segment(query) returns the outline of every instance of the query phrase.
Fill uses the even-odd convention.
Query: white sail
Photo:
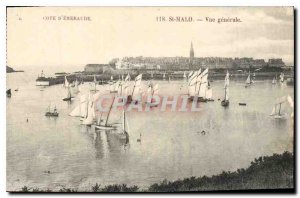
[[[186,72],[184,70],[183,78],[186,78]]]
[[[71,98],[72,96],[71,90],[69,86],[67,90],[67,94],[66,98]]]
[[[283,82],[284,80],[284,73],[281,73],[280,77],[280,81]]]
[[[128,74],[130,73],[128,73],[124,81],[130,81],[131,79],[130,75]]]
[[[195,91],[195,95],[196,93],[199,94],[199,90],[200,88],[203,75],[205,72],[204,70],[202,74],[201,71],[201,67],[196,73],[197,75],[196,80]]]
[[[287,100],[291,108],[294,108],[294,102],[290,95],[288,95],[287,98]]]
[[[69,113],[69,116],[76,117],[82,116],[81,115],[81,105],[79,105],[75,107],[72,112]]]
[[[251,83],[250,78],[250,74],[249,74],[246,80],[246,84],[250,84]]]
[[[117,85],[116,89],[119,96],[122,96],[123,94],[123,85],[122,81],[118,81],[117,84]]]
[[[206,94],[208,87],[208,69],[209,68],[205,69],[201,75],[199,76],[201,76],[199,84],[199,87],[197,87],[198,91],[198,97],[204,98],[204,99],[206,98]]]
[[[191,97],[195,96],[196,92],[196,86],[197,82],[198,72],[193,72],[192,76],[189,78],[188,85],[188,92],[189,96],[193,96]]]
[[[282,96],[284,97],[281,97],[277,99],[276,100],[274,104],[274,106],[272,110],[272,113],[269,115],[277,117],[282,117],[283,114],[284,116],[283,110],[283,106],[286,101],[287,101],[287,97],[286,96]]]
[[[207,87],[208,83],[207,79],[207,75],[204,75],[201,80],[199,91],[199,92],[198,96],[204,98],[206,98]]]
[[[207,90],[206,95],[207,100],[208,99],[212,99],[212,88],[211,88]]]
[[[125,98],[127,98],[129,93],[130,93],[129,90],[130,86],[129,83],[124,83],[123,87],[123,91],[122,96]]]
[[[86,95],[82,95],[80,98],[80,111],[81,117],[87,117],[87,109],[88,101]]]
[[[191,77],[194,73],[194,71],[191,71],[188,75],[188,83],[190,81]]]
[[[274,106],[270,115],[272,116],[276,114],[276,106]]]
[[[65,78],[64,87],[66,88],[70,87],[70,83],[68,81],[66,75]]]
[[[90,100],[88,102],[87,112],[87,116],[85,120],[83,120],[82,124],[86,125],[90,125],[93,124],[95,117],[95,112],[94,103],[92,99],[92,96],[90,96]]]
[[[229,87],[226,87],[225,90],[225,100],[229,100]]]
[[[112,75],[110,79],[111,79],[112,82],[113,80],[113,76]]]
[[[69,113],[69,116],[76,117],[86,117],[87,115],[87,106],[88,102],[87,102],[85,94],[84,96],[83,94],[80,98],[80,104],[75,107],[72,111],[72,112]]]
[[[277,98],[275,102],[275,104],[278,104],[286,102],[287,98],[286,96],[282,96],[284,97]]]
[[[152,95],[157,95],[158,93],[159,87],[158,89],[158,84],[155,84],[153,87],[153,91]]]
[[[227,71],[225,78],[225,83],[224,87],[229,86],[229,72]]]
[[[135,80],[132,93],[132,99],[134,100],[138,100],[140,95],[141,87],[140,88],[142,79],[142,74],[138,75],[135,79]]]
[[[152,95],[152,87],[150,86],[148,86],[147,90],[147,94],[150,95]]]
[[[126,129],[126,121],[125,112],[123,109],[123,122],[122,127],[123,125],[123,130],[125,133]]]
[[[275,76],[272,81],[272,84],[276,84],[276,81]]]
[[[131,78],[129,74],[128,73],[122,85],[122,90],[123,88],[122,95],[124,98],[127,98],[129,93],[131,92],[129,92],[130,84],[130,80]]]

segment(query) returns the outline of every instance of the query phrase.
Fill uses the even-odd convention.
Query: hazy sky
[[[83,7],[79,8],[73,7],[42,7],[40,8],[8,8],[7,15],[7,65],[19,67],[18,69],[44,65],[56,67],[61,66],[82,66],[89,63],[107,63],[111,58],[129,56],[189,56],[190,43],[193,42],[196,57],[216,56],[221,57],[250,57],[267,59],[272,58],[282,58],[287,64],[293,64],[294,55],[294,20],[292,7],[214,7],[130,7],[126,8],[118,7],[108,7],[104,8],[98,7]],[[155,18],[160,16],[165,16],[168,21],[169,16],[193,17],[193,22],[158,22]],[[228,23],[206,22],[206,17],[215,18],[239,17],[242,22],[238,23]],[[58,20],[58,16],[89,16],[92,21],[72,21]],[[56,20],[43,20],[48,16],[56,16]],[[204,21],[196,21],[200,18]]]

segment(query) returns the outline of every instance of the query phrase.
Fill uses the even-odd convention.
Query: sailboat
[[[89,91],[96,92],[97,92],[97,80],[95,74],[94,76],[93,83],[94,85],[92,89]]]
[[[77,78],[74,83],[74,87],[72,88],[72,92],[75,94],[79,93],[79,87],[78,89],[79,82],[78,84]]]
[[[80,104],[73,109],[72,112],[69,113],[69,116],[76,117],[86,118],[87,117],[87,113],[88,101],[86,95],[82,95],[80,98]]]
[[[112,107],[114,103],[115,97],[114,95],[113,100],[110,106],[106,119],[105,124],[102,124],[102,121],[100,117],[100,120],[95,126],[96,129],[105,130],[113,130],[117,128],[117,126],[108,124],[109,118],[112,108]]]
[[[225,99],[221,101],[221,105],[225,107],[227,107],[229,104],[229,74],[227,70],[227,73],[225,77],[224,93],[225,94],[224,98]]]
[[[130,73],[128,73],[124,81],[131,81],[131,76],[128,74]]]
[[[212,95],[213,91],[212,88],[210,86],[209,80],[208,83],[206,94],[206,97],[207,101],[214,101],[214,99],[212,97],[213,93]]]
[[[117,93],[119,88],[120,82],[121,81],[116,81],[118,82],[113,83],[115,82],[110,82],[109,89],[110,93]]]
[[[117,84],[116,91],[117,89],[118,96],[123,96],[123,82],[122,81],[118,81]]]
[[[198,87],[197,85],[198,100],[200,102],[207,102],[207,98],[206,95],[208,87],[208,68],[204,70],[201,74],[198,79]]]
[[[87,117],[86,115],[85,119],[83,119],[82,123],[83,125],[87,125],[89,126],[93,124],[95,119],[95,108],[94,104],[93,95],[92,97],[90,94],[89,99],[87,107]]]
[[[272,116],[277,119],[281,119],[286,117],[284,116],[287,114],[283,113],[283,105],[286,101],[286,97],[284,96],[278,99],[277,100],[274,105],[273,110],[272,108],[272,113],[269,115]]]
[[[50,104],[47,111],[45,114],[45,116],[52,117],[58,117],[59,113],[57,112],[56,105],[53,110],[54,111],[51,111],[50,106]]]
[[[152,83],[148,88],[148,99],[152,99],[151,100],[146,102],[146,103],[151,104],[154,102],[153,96],[158,94],[158,84],[153,85]],[[151,106],[153,107],[152,104]]]
[[[284,73],[281,73],[280,76],[280,82],[283,83],[284,81]]]
[[[67,94],[66,98],[63,99],[63,101],[71,101],[72,98],[74,98],[72,95],[70,87],[68,87]]]
[[[214,101],[214,99],[212,97],[212,88],[209,88],[206,93],[207,102],[208,101]]]
[[[166,76],[165,77],[165,72],[163,75],[163,80],[165,80]]]
[[[188,91],[189,99],[191,102],[194,98],[197,92],[197,88],[198,78],[200,77],[201,71],[201,67],[199,70],[194,72],[190,72],[189,76],[191,76],[188,79]]]
[[[122,125],[122,133],[120,134],[120,138],[126,140],[126,143],[130,142],[129,141],[129,134],[128,125],[126,130],[126,123],[127,123],[125,110],[123,110],[123,114]]]
[[[246,89],[249,85],[250,87],[251,81],[251,76],[249,71],[249,74],[245,82],[245,87]]]
[[[272,81],[272,84],[276,84],[276,81],[275,76]]]
[[[186,79],[186,72],[184,70],[183,79]]]
[[[64,87],[66,88],[70,87],[70,83],[68,81],[66,76],[65,75]]]
[[[142,77],[142,74],[139,74],[135,79],[134,86],[133,84],[133,89],[131,95],[128,95],[128,98],[127,103],[131,103],[133,101],[137,102],[142,98],[138,97],[140,96],[140,89]]]
[[[7,97],[11,97],[11,89],[7,89],[9,90],[6,90],[6,93]]]

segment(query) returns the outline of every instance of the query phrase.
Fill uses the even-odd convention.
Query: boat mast
[[[135,80],[132,93],[131,96],[133,97],[134,90],[136,86],[136,78]]]
[[[122,82],[120,82],[121,91],[120,95],[122,96],[122,88],[123,90],[122,86]]]
[[[125,115],[125,110],[123,110],[123,132],[125,132],[125,124],[126,120]]]
[[[113,100],[110,107],[107,117],[105,124],[106,127],[108,122],[108,121],[111,110],[115,99],[115,95],[113,98]]]
[[[67,98],[71,98],[71,94],[70,87],[68,87],[68,93]]]

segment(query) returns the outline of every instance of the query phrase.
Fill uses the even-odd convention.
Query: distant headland
[[[6,73],[20,72],[25,72],[22,70],[15,70],[12,68],[8,66],[6,66]]]

